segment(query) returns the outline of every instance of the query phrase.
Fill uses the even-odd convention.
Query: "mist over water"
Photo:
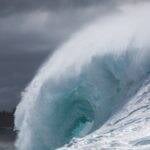
[[[150,36],[150,23],[149,19],[150,11],[150,3],[141,3],[136,5],[127,5],[120,8],[120,13],[116,13],[102,18],[98,18],[89,25],[72,36],[69,41],[64,43],[43,65],[39,70],[33,80],[25,90],[22,96],[22,100],[18,106],[15,115],[15,124],[16,128],[19,132],[18,138],[16,144],[17,150],[52,150],[61,147],[65,144],[69,143],[73,138],[82,138],[89,134],[94,134],[101,129],[110,118],[119,115],[119,112],[131,99],[141,87],[150,74],[150,46],[149,42]]]

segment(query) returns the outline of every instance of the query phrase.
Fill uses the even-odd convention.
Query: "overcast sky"
[[[15,108],[20,99],[20,93],[33,77],[39,67],[46,58],[49,55],[58,47],[70,37],[75,31],[80,30],[84,26],[88,24],[98,17],[102,17],[107,14],[119,12],[119,6],[124,2],[129,2],[129,0],[125,1],[121,0],[0,0],[0,110],[11,110]],[[134,3],[138,2],[140,0],[130,0]]]

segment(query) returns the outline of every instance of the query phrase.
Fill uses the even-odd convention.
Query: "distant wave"
[[[19,150],[52,150],[62,146],[70,141],[75,137],[82,137],[93,132],[103,126],[107,120],[124,106],[136,92],[145,80],[150,74],[150,45],[149,41],[150,37],[150,22],[149,18],[150,14],[150,6],[148,2],[146,4],[122,8],[122,13],[117,14],[100,19],[96,21],[81,31],[77,33],[67,42],[55,52],[41,68],[31,83],[25,90],[22,96],[22,100],[18,106],[15,115],[15,123],[16,129],[20,131],[16,145]]]

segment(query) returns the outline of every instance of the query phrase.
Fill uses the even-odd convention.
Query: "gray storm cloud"
[[[15,0],[9,1],[11,0],[1,0],[0,3],[0,11],[2,16],[8,15],[14,13],[23,12],[23,13],[31,11],[39,10],[43,10],[60,11],[65,9],[84,8],[89,6],[93,6],[96,5],[100,3],[102,5],[111,5],[111,6],[117,2],[116,0],[82,0],[31,0]]]

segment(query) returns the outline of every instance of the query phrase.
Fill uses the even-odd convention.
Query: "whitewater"
[[[19,131],[18,138],[16,142],[16,148],[19,150],[52,150],[56,149],[71,150],[105,150],[128,150],[132,149],[139,150],[150,150],[150,60],[150,3],[146,2],[133,5],[127,5],[119,8],[118,12],[104,17],[98,18],[89,25],[85,27],[80,31],[74,34],[70,39],[57,49],[54,53],[41,67],[30,84],[27,87],[22,94],[22,99],[17,108],[15,114],[15,129]]]

